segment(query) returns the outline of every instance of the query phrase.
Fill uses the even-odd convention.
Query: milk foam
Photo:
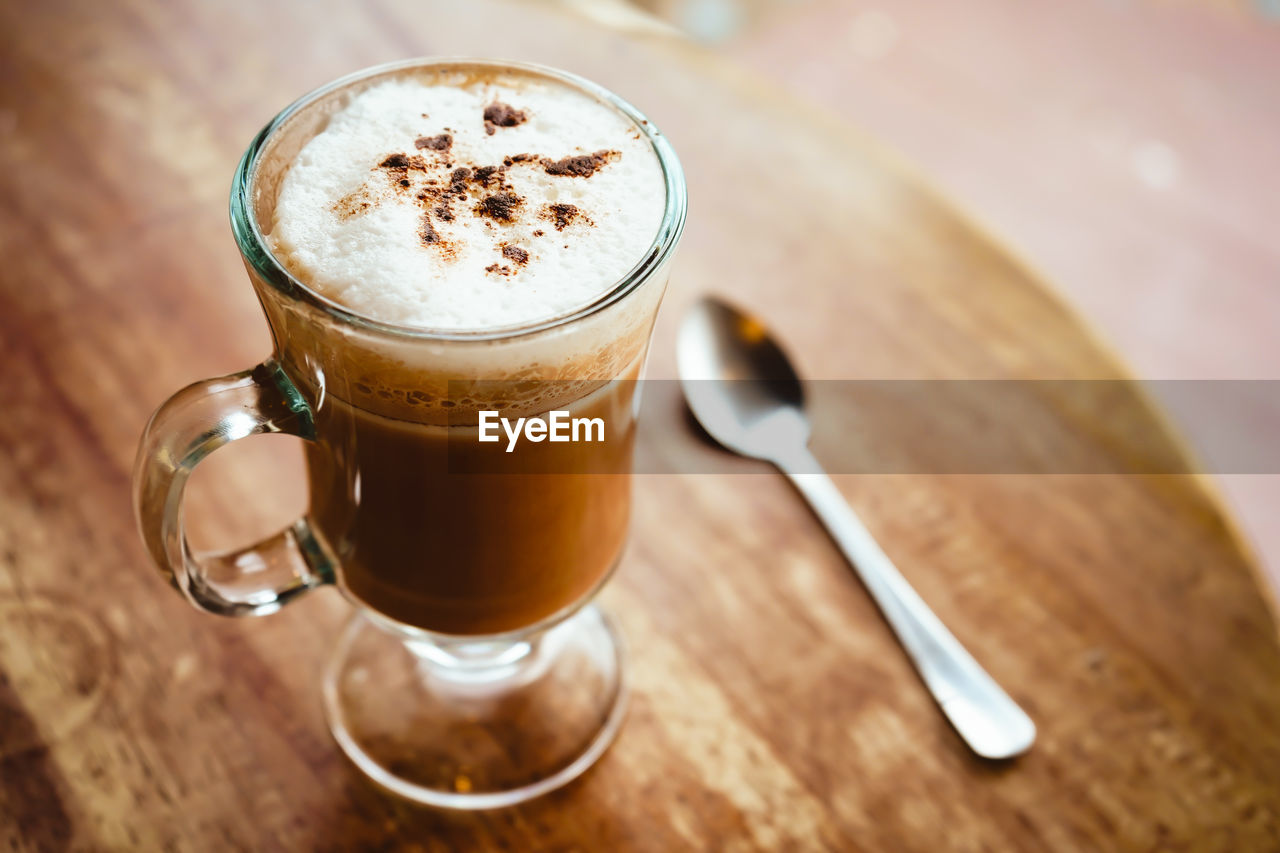
[[[584,94],[552,82],[513,73],[464,83],[407,78],[387,80],[356,94],[298,154],[280,186],[269,237],[280,260],[310,287],[359,313],[383,321],[435,329],[474,330],[539,321],[584,307],[612,287],[642,258],[658,231],[665,207],[664,175],[651,145],[629,119]]]

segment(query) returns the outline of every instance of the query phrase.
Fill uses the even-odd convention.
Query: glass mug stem
[[[192,552],[184,528],[183,498],[187,481],[195,466],[214,451],[248,435],[283,433],[314,440],[314,424],[310,408],[273,358],[252,369],[195,383],[174,394],[154,413],[142,437],[134,469],[134,508],[142,538],[155,563],[166,570],[171,581],[193,605],[204,611],[225,616],[264,615],[273,613],[290,600],[333,579],[335,562],[303,516],[275,535],[247,547],[199,556]]]

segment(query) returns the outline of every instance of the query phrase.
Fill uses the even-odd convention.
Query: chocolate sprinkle
[[[529,254],[526,250],[513,246],[507,245],[502,247],[502,255],[505,257],[514,261],[521,266],[526,265],[529,259]]]

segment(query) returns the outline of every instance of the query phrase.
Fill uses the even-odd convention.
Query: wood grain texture
[[[654,345],[653,376],[671,376],[674,321],[700,291],[721,291],[769,316],[813,378],[1111,378],[1124,370],[1033,277],[869,143],[681,42],[611,32],[535,7],[380,0],[370,5],[141,3],[0,6],[0,249],[5,259],[0,308],[0,794],[0,842],[8,849],[415,849],[1262,850],[1280,847],[1280,637],[1244,552],[1217,502],[1193,477],[839,477],[841,488],[926,600],[1040,724],[1040,742],[1023,760],[1000,766],[973,759],[937,712],[865,595],[786,483],[771,474],[639,477],[632,551],[604,598],[630,638],[635,695],[623,736],[594,770],[566,790],[510,811],[458,816],[412,808],[377,791],[347,765],[325,730],[318,699],[318,668],[347,608],[331,590],[260,621],[219,620],[193,612],[149,569],[129,516],[127,472],[146,415],[179,385],[256,363],[270,343],[226,225],[226,185],[243,146],[277,108],[311,87],[360,66],[411,55],[471,53],[543,60],[587,75],[631,98],[670,134],[690,173],[691,222]],[[262,486],[291,469],[272,452],[264,464],[235,467],[206,494],[206,536],[244,539],[246,520],[288,517],[291,497]]]

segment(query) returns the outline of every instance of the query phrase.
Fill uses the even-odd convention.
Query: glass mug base
[[[592,604],[540,634],[514,642],[437,643],[393,632],[357,612],[342,634],[325,668],[322,695],[328,724],[341,749],[366,776],[389,791],[422,804],[449,809],[476,810],[508,806],[545,794],[570,782],[594,764],[613,741],[625,715],[627,692],[622,642],[612,620]]]

